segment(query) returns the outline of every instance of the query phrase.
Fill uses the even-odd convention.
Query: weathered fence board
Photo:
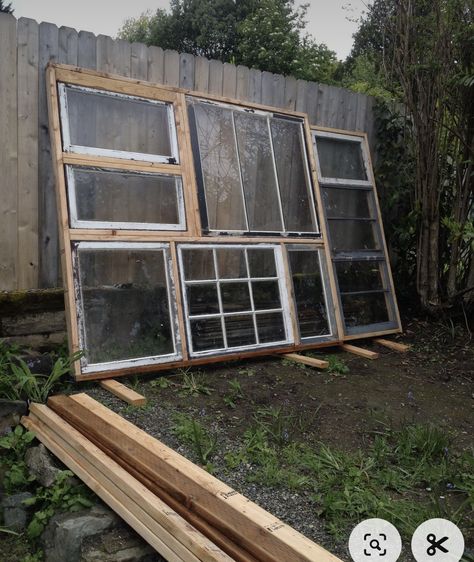
[[[30,289],[61,286],[55,193],[51,161],[44,71],[50,60],[125,76],[258,103],[305,112],[313,124],[366,131],[373,146],[375,139],[373,98],[336,87],[315,83],[226,63],[137,43],[132,44],[103,35],[96,36],[92,33],[35,21],[25,18],[18,20],[7,14],[0,14],[0,135],[0,290]]]

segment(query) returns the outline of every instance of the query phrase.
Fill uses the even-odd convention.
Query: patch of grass
[[[209,472],[214,471],[211,462],[216,450],[217,439],[206,430],[202,424],[188,415],[181,413],[176,413],[173,418],[172,432],[182,441],[192,447],[199,461]]]
[[[160,376],[150,382],[150,386],[153,388],[161,389],[165,389],[171,387],[174,383],[167,378],[163,376]]]
[[[190,368],[184,370],[180,370],[183,377],[183,380],[181,384],[181,394],[186,395],[192,396],[196,396],[200,394],[207,395],[211,395],[214,389],[206,384],[202,373],[193,373]]]
[[[340,358],[336,355],[328,355],[323,358],[329,363],[328,367],[325,371],[331,374],[347,374],[350,370],[344,360]]]
[[[237,403],[244,397],[242,388],[240,383],[236,378],[228,382],[229,392],[225,395],[223,400],[226,406],[230,408],[235,409]]]

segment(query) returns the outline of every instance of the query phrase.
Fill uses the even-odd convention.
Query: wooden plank
[[[249,101],[257,103],[261,103],[262,97],[262,71],[252,68],[251,68],[249,72]]]
[[[306,99],[308,118],[310,123],[313,123],[317,121],[318,103],[319,85],[314,82],[308,82],[307,85],[306,95]]]
[[[96,69],[96,38],[94,34],[90,32],[81,30],[78,35],[78,66],[83,68],[92,69]]]
[[[125,506],[175,553],[183,559],[195,562],[199,560],[210,562],[230,562],[230,558],[143,485],[92,443],[47,407],[43,405],[33,404],[31,410],[33,424],[40,429],[41,435],[47,435],[63,448],[71,458],[80,460],[89,473]]]
[[[127,41],[118,39],[114,41],[112,48],[111,60],[113,72],[125,77],[131,76],[132,70],[132,45]],[[144,75],[147,76],[148,69]],[[146,64],[148,65],[148,60]]]
[[[223,62],[216,60],[211,60],[209,63],[209,82],[208,89],[209,93],[221,96],[223,87]]]
[[[204,57],[195,57],[195,80],[193,89],[199,92],[209,92],[209,60]]]
[[[57,60],[59,48],[58,44],[59,38],[59,30],[55,25],[43,22],[39,27],[39,89],[38,98],[39,150],[38,172],[39,180],[39,219],[40,223],[39,272],[39,287],[59,287],[59,254],[58,223],[51,150],[51,146],[48,116],[47,89],[45,77],[46,67],[51,60]]]
[[[103,443],[115,450],[123,458],[127,457],[144,474],[157,481],[174,495],[188,502],[190,508],[235,541],[239,539],[244,547],[250,550],[258,558],[269,560],[315,561],[338,560],[334,556],[206,472],[135,426],[84,394],[79,394],[72,397],[58,396],[50,398],[49,403],[54,410],[75,426],[95,432],[98,438],[97,445]]]
[[[101,34],[97,36],[96,49],[96,64],[97,70],[108,73],[114,72],[114,69],[112,59],[113,39],[111,37],[107,36]]]
[[[249,78],[250,72],[248,67],[242,65],[238,65],[237,68],[236,98],[240,100],[249,100]]]
[[[296,111],[300,111],[306,113],[308,108],[307,105],[307,96],[308,82],[304,80],[298,79],[297,82],[297,89],[296,94],[295,107]]]
[[[179,55],[179,86],[183,88],[189,89],[193,89],[194,85],[194,74],[195,70],[194,65],[194,56],[190,54],[183,53]]]
[[[228,63],[224,63],[223,68],[223,88],[222,92],[224,96],[233,98],[237,97],[236,95],[237,81],[237,68],[235,65]]]
[[[274,106],[273,99],[273,92],[274,88],[273,77],[273,73],[266,71],[262,71],[261,96],[261,102],[266,105],[270,106]]]
[[[18,237],[17,223],[18,203],[17,199],[18,181],[18,154],[17,103],[17,40],[16,19],[10,14],[0,13],[0,132],[0,168],[2,177],[0,183],[0,290],[14,290],[17,286],[17,275]]]
[[[113,379],[110,379],[105,381],[101,381],[100,386],[110,392],[114,395],[123,400],[129,404],[136,406],[144,405],[147,401],[145,397],[131,389],[119,382]]]
[[[176,246],[176,242],[172,241],[170,243],[170,250],[174,282],[172,289],[175,293],[175,297],[178,321],[179,339],[181,346],[181,353],[184,360],[188,360],[189,356],[186,336],[184,312],[184,308],[182,300],[182,294],[178,265],[178,259]]]
[[[9,344],[14,344],[33,349],[51,349],[52,347],[64,344],[67,337],[66,332],[54,332],[47,334],[38,334],[11,336],[0,338],[0,341]]]
[[[59,28],[58,47],[58,63],[77,65],[78,63],[78,34],[76,30],[69,27],[63,26]]]
[[[291,110],[295,110],[296,106],[297,82],[296,78],[290,76],[285,77],[284,96],[284,108]]]
[[[18,39],[18,188],[18,226],[17,283],[18,289],[32,289],[38,287],[38,263],[39,259],[38,250],[38,86],[39,78],[38,67],[39,45],[39,28],[36,21],[26,18],[19,18],[17,27]]]
[[[148,49],[148,81],[153,82],[159,84],[163,84],[164,78],[164,56],[163,51],[160,47],[154,46],[150,46]]]
[[[349,344],[344,343],[340,345],[341,349],[344,351],[372,360],[379,358],[379,353],[375,352],[362,348]]]
[[[399,352],[404,353],[409,351],[411,346],[398,342],[381,338],[377,338],[373,340],[373,341],[378,344],[395,351]]]
[[[285,108],[285,77],[280,74],[274,74],[273,79],[273,97],[272,104],[276,107],[281,108]]]
[[[164,84],[171,86],[178,87],[179,85],[179,53],[175,51],[171,50],[164,50]]]
[[[291,353],[287,354],[281,354],[281,357],[303,364],[320,369],[326,369],[329,365],[328,361],[305,356],[295,353]]]
[[[142,80],[148,80],[148,50],[147,46],[142,43],[132,43],[131,48],[131,77]]]

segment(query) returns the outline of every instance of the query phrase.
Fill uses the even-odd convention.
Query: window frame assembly
[[[401,331],[401,323],[385,237],[368,142],[367,135],[363,133],[316,127],[312,127],[313,148],[317,164],[318,180],[322,195],[323,189],[346,189],[364,191],[368,196],[368,206],[374,210],[374,215],[369,218],[350,217],[346,218],[329,217],[322,197],[323,205],[322,209],[328,234],[327,245],[330,250],[333,273],[337,289],[337,297],[343,324],[344,340],[396,333]],[[317,138],[326,138],[356,143],[359,145],[367,180],[332,178],[322,176],[320,158],[317,145]],[[384,294],[388,318],[388,321],[353,326],[349,326],[344,316],[343,297],[353,295],[369,295],[375,293]],[[382,283],[382,289],[361,291],[341,291],[335,265],[339,262],[363,262],[380,264],[380,272]],[[330,223],[334,220],[348,220],[357,223],[368,222],[372,223],[374,242],[377,247],[373,249],[341,250],[334,250],[330,233]]]

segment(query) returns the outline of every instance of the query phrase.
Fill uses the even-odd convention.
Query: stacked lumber
[[[29,416],[22,421],[46,446],[167,560],[237,562],[337,562],[337,558],[199,467],[85,394],[69,396],[56,396],[49,399],[48,406],[32,404]]]

